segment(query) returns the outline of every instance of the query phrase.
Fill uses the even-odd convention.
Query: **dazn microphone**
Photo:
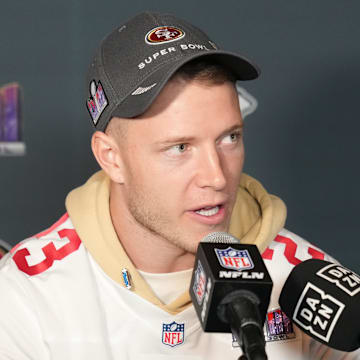
[[[204,331],[209,332],[225,332],[233,333],[248,360],[260,360],[267,359],[265,351],[265,341],[263,331],[263,326],[269,303],[273,283],[259,252],[255,245],[240,244],[239,240],[227,233],[221,232],[215,232],[205,237],[199,244],[195,261],[194,270],[190,286],[190,294],[196,311]]]
[[[301,330],[313,338],[330,347],[338,350],[350,352],[360,347],[360,328],[358,320],[360,309],[360,276],[341,265],[317,259],[309,259],[294,267],[286,281],[280,295],[279,304],[286,315],[294,321]]]

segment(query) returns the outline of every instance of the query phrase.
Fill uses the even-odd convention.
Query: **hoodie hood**
[[[236,202],[233,211],[231,219],[229,233],[236,237],[244,244],[256,244],[261,254],[269,244],[277,235],[280,230],[284,227],[286,218],[286,207],[283,201],[276,196],[269,194],[257,180],[246,174],[242,174],[239,188],[238,189]]]
[[[68,195],[65,203],[68,214],[83,244],[107,276],[125,288],[122,276],[122,269],[126,268],[130,274],[132,282],[132,291],[171,314],[175,314],[183,310],[191,304],[190,295],[187,291],[170,304],[165,305],[158,299],[149,286],[139,273],[127,255],[118,238],[112,223],[109,207],[110,189],[110,179],[102,170],[92,176],[85,184],[71,191]],[[259,182],[246,174],[242,174],[235,205],[232,214],[229,232],[243,243],[256,244],[261,254],[283,227],[286,219],[286,208],[282,200],[275,196],[268,194]]]

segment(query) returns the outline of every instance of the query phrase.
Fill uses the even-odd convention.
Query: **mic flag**
[[[227,305],[237,298],[250,299],[252,303],[256,304],[260,314],[259,326],[263,326],[269,303],[272,289],[272,281],[259,252],[256,245],[239,244],[239,240],[226,233],[216,232],[205,237],[199,245],[195,261],[194,270],[190,286],[190,294],[196,311],[204,331],[209,332],[232,332],[228,319]],[[248,305],[239,305],[242,310],[246,312],[245,307]]]
[[[360,308],[360,276],[340,265],[317,259],[310,259],[301,263],[294,268],[287,279],[281,292],[279,302],[282,309],[306,334],[328,346],[335,349],[348,352],[353,351],[360,347],[360,327],[358,323],[358,316]]]

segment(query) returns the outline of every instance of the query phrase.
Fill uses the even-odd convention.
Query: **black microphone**
[[[292,319],[303,332],[322,343],[332,348],[343,351],[350,352],[360,347],[360,327],[358,323],[360,308],[360,276],[340,265],[319,259],[310,259],[301,263],[294,268],[287,279],[281,292],[279,302],[282,309],[288,317]]]
[[[273,283],[259,252],[255,245],[240,244],[239,240],[227,233],[221,232],[215,232],[205,237],[199,244],[195,261],[194,270],[190,286],[190,293],[195,309],[205,332],[226,332],[233,333],[248,360],[260,360],[267,359],[265,351],[265,341],[263,331],[263,326],[270,299]]]

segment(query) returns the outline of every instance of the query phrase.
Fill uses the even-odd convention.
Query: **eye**
[[[184,152],[186,149],[186,144],[178,144],[180,145],[176,145],[175,148],[176,148],[180,151],[178,152]]]
[[[185,153],[188,148],[188,145],[183,143],[182,144],[178,144],[170,147],[167,151],[168,153],[172,155],[176,155],[180,154]]]
[[[228,135],[227,135],[223,138],[223,142],[227,144],[230,144],[235,143],[239,141],[241,137],[241,132],[235,132]]]

